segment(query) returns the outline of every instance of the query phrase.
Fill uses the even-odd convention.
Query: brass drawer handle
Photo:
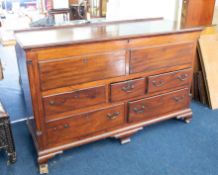
[[[70,127],[69,124],[65,124],[62,126],[66,129]]]
[[[73,96],[74,99],[80,98],[80,94],[79,93],[75,93]]]
[[[188,74],[183,74],[179,76],[176,77],[180,80],[183,81],[184,81],[188,78]]]
[[[116,112],[114,113],[110,114],[112,113],[107,114],[107,118],[111,120],[113,120],[117,118],[120,114],[120,112]]]
[[[64,101],[55,102],[57,101],[51,100],[49,101],[49,105],[53,106],[60,105],[64,104],[66,101],[66,99],[62,100]]]
[[[181,97],[173,97],[174,100],[178,103],[184,100],[185,97],[183,96],[179,96]]]
[[[134,84],[130,84],[130,82],[127,86],[123,87],[122,86],[122,90],[128,93],[131,93],[134,88],[135,88]]]
[[[64,125],[53,127],[53,131],[58,131],[59,130],[66,129],[70,128],[70,125],[68,124],[64,124]]]
[[[52,99],[52,101],[49,101],[50,106],[51,105],[55,105],[55,103]]]
[[[133,109],[136,114],[140,114],[145,112],[145,108],[144,104],[141,108],[141,109],[136,108],[136,107]]]
[[[152,80],[153,85],[157,87],[160,87],[164,85],[164,81],[163,80],[159,80],[159,81],[154,80],[153,82]]]
[[[51,128],[54,130],[52,131],[57,131],[58,128],[56,127]]]

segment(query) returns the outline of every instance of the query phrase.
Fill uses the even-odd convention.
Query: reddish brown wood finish
[[[149,47],[143,48],[133,49],[131,50],[130,69],[130,73],[144,72],[147,71],[163,69],[170,67],[174,67],[180,65],[184,65],[191,66],[193,53],[195,52],[194,47],[195,49],[195,44],[194,42],[192,43],[179,43],[169,44],[158,46],[147,48]]]
[[[215,4],[215,0],[183,0],[183,4],[182,21],[182,25],[185,27],[189,27],[204,26],[208,26],[212,24],[213,17]]]
[[[91,44],[84,43],[71,45],[67,45],[56,47],[55,46],[46,48],[46,51],[43,46],[43,48],[41,48],[37,49],[38,59],[39,60],[50,60],[63,58],[72,57],[92,55],[98,53],[109,53],[118,51],[123,50],[125,49],[127,45],[127,41],[125,40],[120,40],[116,41],[112,41],[96,43],[89,43]]]
[[[196,42],[199,36],[200,29],[188,29],[186,30],[171,28],[161,33],[152,33],[145,28],[141,28],[134,31],[127,31],[119,32],[114,29],[120,29],[127,24],[114,24],[112,28],[103,25],[95,26],[45,30],[17,34],[18,42],[16,48],[22,81],[21,82],[26,98],[26,104],[33,109],[31,114],[35,119],[27,121],[37,149],[39,164],[45,163],[51,158],[67,149],[109,137],[119,138],[124,142],[130,141],[130,136],[134,133],[140,130],[144,126],[172,118],[185,118],[190,119],[192,114],[189,104],[190,75],[192,71],[192,66],[195,54]],[[48,35],[52,41],[49,43],[41,38],[37,41],[29,42],[35,39],[35,34]],[[71,36],[80,30],[92,30],[91,36]],[[150,26],[157,25],[161,28],[163,23],[153,22],[140,22],[140,25]],[[159,82],[164,81],[164,85],[159,87],[154,81]],[[131,23],[128,25],[137,26],[138,24]],[[54,32],[57,37],[53,38]],[[142,109],[144,103],[146,107]]]
[[[181,90],[164,94],[144,99],[132,102],[129,102],[129,107],[128,120],[129,122],[133,122],[141,120],[149,120],[155,117],[155,118],[164,114],[165,114],[190,107],[189,106],[190,98],[189,93],[189,89],[183,89],[185,90]]]
[[[125,75],[126,68],[125,65],[125,51],[121,51],[119,52],[107,53],[95,55],[90,56],[88,55],[82,57],[57,59],[58,60],[42,61],[39,64],[40,76],[41,82],[41,86],[42,90],[46,90],[50,89],[77,84],[86,82],[98,80],[119,76]]]
[[[93,106],[99,104],[105,103],[106,101],[106,99],[105,86],[101,86],[99,87],[95,87],[87,89],[79,90],[71,92],[68,92],[63,94],[59,94],[52,96],[47,97],[43,99],[45,112],[46,116],[63,112],[74,110],[86,107]]]
[[[129,99],[135,97],[143,96],[145,94],[146,90],[146,83],[145,78],[139,78],[141,79],[136,79],[123,82],[114,83],[110,85],[111,87],[111,102],[114,102]]]
[[[192,79],[192,69],[190,68],[188,69],[187,69],[171,72],[157,75],[151,76],[148,77],[148,93],[156,92],[161,91],[168,89],[169,90],[180,86],[181,87],[187,85],[189,85]]]
[[[73,138],[80,137],[86,137],[89,135],[99,131],[111,129],[113,127],[123,124],[125,120],[124,113],[124,106],[125,105],[121,104],[116,106],[104,109],[75,116],[70,117],[72,118],[56,121],[58,122],[52,122],[47,124],[48,132],[48,140],[49,144],[57,145],[62,144],[67,141],[71,142]]]

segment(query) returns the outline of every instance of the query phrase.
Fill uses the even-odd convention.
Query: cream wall
[[[180,16],[182,1],[182,0],[131,0],[109,0],[108,5],[107,11],[108,11],[107,15],[107,19],[112,20],[134,19],[139,18],[164,17],[166,19],[174,20],[178,19],[178,16]]]

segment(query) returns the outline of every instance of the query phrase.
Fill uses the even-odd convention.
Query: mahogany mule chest
[[[188,29],[176,28],[174,23],[170,23],[164,20],[146,20],[142,21],[130,22],[116,24],[86,25],[88,26],[45,29],[26,31],[16,31],[17,42],[16,49],[21,78],[21,84],[24,91],[27,107],[31,117],[27,122],[38,153],[38,161],[40,165],[40,173],[48,173],[47,161],[64,150],[105,138],[111,137],[120,139],[122,144],[130,141],[130,137],[145,126],[172,118],[183,119],[189,123],[193,114],[190,108],[190,89],[192,78],[192,71],[196,48],[196,43],[202,28],[194,28]],[[84,34],[79,36],[80,32]]]

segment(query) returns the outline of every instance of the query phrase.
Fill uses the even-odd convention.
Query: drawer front
[[[95,105],[103,103],[107,102],[106,101],[106,99],[105,86],[102,86],[98,87],[94,87],[92,88],[75,91],[63,94],[51,96],[43,98],[45,113],[47,116],[68,111],[70,111],[78,109]]]
[[[40,74],[41,86],[42,90],[46,90],[61,87],[87,82],[104,79],[112,77],[120,76],[125,75],[126,71],[125,70],[125,51],[118,51],[120,52],[109,53],[80,57],[76,57],[63,59],[59,59],[47,61],[39,61],[39,70]]]
[[[127,40],[118,40],[116,41],[96,42],[95,43],[81,44],[67,45],[55,47],[51,47],[45,48],[45,47],[41,49],[37,49],[37,56],[39,60],[48,60],[58,58],[64,58],[68,57],[79,56],[83,55],[101,53],[108,52],[112,52],[125,49],[127,45]]]
[[[159,70],[163,70],[167,68],[173,67],[177,67],[182,65],[186,65],[190,67],[192,65],[192,61],[194,57],[195,49],[195,43],[186,43],[184,44],[171,44],[162,46],[147,48],[139,48],[131,50],[130,67],[130,73],[135,73],[148,71]]]
[[[137,79],[123,82],[111,84],[111,101],[114,102],[123,100],[127,99],[144,95],[146,91],[146,83],[145,78],[139,78],[141,79]]]
[[[120,104],[120,105],[115,106],[97,111],[79,115],[78,116],[74,116],[68,119],[64,119],[59,121],[53,122],[47,124],[48,129],[47,130],[48,142],[51,143],[58,143],[66,141],[71,141],[73,138],[84,137],[99,131],[101,131],[112,128],[119,125],[123,124],[125,120],[124,115],[124,104]]]
[[[192,79],[192,70],[190,67],[189,69],[179,70],[181,71],[176,71],[168,73],[160,74],[161,75],[149,76],[148,79],[148,93],[156,92],[158,91],[170,89],[187,85],[189,85]]]
[[[182,90],[176,91],[169,93],[140,100],[132,102],[129,103],[129,112],[128,121],[131,122],[142,120],[146,120],[153,119],[160,116],[171,112],[175,112],[179,110],[185,109],[189,107],[190,100],[189,91],[188,89],[184,89]]]

